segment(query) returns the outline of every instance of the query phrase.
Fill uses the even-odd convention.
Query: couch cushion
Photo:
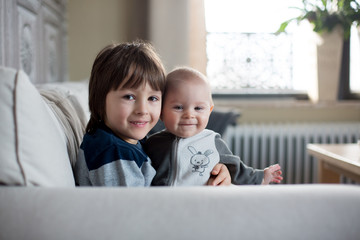
[[[68,154],[73,169],[74,169],[77,158],[79,147],[82,141],[84,135],[86,123],[85,119],[85,115],[76,98],[73,98],[72,95],[65,94],[65,92],[59,91],[55,89],[43,90],[45,89],[39,89],[39,91],[44,100],[53,112],[60,123],[63,131],[66,137],[67,146]]]
[[[77,82],[60,82],[44,83],[36,85],[36,87],[49,107],[50,107],[61,124],[67,140],[67,145],[68,153],[72,167],[74,168],[77,157],[78,151],[84,135],[86,125],[90,116],[88,104],[87,105],[88,97],[88,81],[81,81]]]
[[[37,84],[36,87],[39,90],[46,90],[55,91],[61,94],[67,98],[78,113],[80,120],[87,123],[90,117],[90,113],[88,103],[88,80],[82,80],[84,81],[72,82],[57,82]]]
[[[2,124],[0,124],[0,183],[6,185],[43,186],[75,186],[73,176],[66,145],[66,138],[60,125],[54,114],[43,100],[38,91],[32,84],[26,74],[22,71],[17,71],[8,68],[0,67],[0,110],[2,117]]]

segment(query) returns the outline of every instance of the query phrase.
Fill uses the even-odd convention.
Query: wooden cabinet
[[[68,80],[67,69],[67,36],[66,13],[66,0],[0,0],[0,65],[24,70],[29,76],[33,83],[54,82],[64,81]]]

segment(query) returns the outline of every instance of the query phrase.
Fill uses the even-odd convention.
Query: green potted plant
[[[321,39],[317,46],[317,82],[309,88],[309,98],[315,102],[324,101],[335,101],[346,98],[350,95],[350,91],[348,87],[349,83],[350,40],[351,27],[355,24],[359,27],[360,21],[360,0],[302,0],[302,7],[294,7],[300,11],[300,15],[294,18],[289,19],[281,24],[277,32],[278,34],[285,31],[289,24],[294,21],[300,22],[306,20],[312,24],[314,32],[318,33]]]
[[[293,7],[300,11],[300,15],[297,17],[288,20],[282,23],[278,29],[277,33],[285,32],[290,22],[297,21],[298,23],[304,20],[308,20],[313,26],[313,30],[318,33],[332,32],[335,27],[339,25],[343,28],[344,34],[344,39],[348,40],[350,36],[350,29],[353,24],[360,25],[360,0],[302,0],[303,7],[299,8],[297,7]]]

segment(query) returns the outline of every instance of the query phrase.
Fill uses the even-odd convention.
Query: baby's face
[[[206,84],[199,82],[188,84],[184,83],[179,85],[168,92],[164,101],[161,116],[167,130],[179,137],[185,138],[193,136],[204,130],[207,125],[212,108],[212,102],[210,97],[209,88]]]

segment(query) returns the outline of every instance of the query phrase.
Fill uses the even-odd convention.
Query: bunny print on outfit
[[[144,145],[144,149],[150,158],[156,173],[151,185],[156,186],[193,186],[206,185],[211,175],[211,171],[217,163],[222,163],[226,165],[231,175],[232,183],[237,185],[244,184],[261,184],[263,177],[263,170],[254,169],[245,165],[238,156],[233,155],[219,134],[211,130],[205,129],[203,131],[191,137],[183,138],[178,137],[166,130],[157,133],[149,137]]]

